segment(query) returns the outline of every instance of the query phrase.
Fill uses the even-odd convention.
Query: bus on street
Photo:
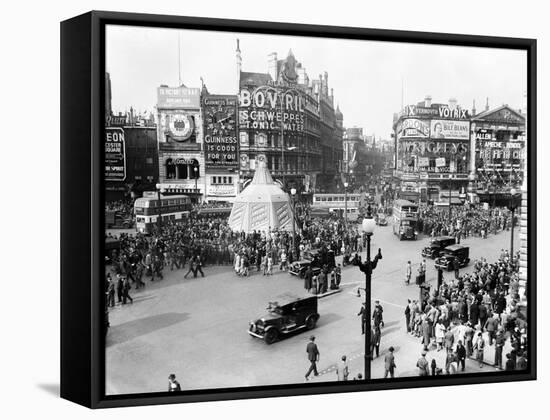
[[[192,208],[191,200],[189,196],[183,195],[161,196],[160,203],[157,196],[143,197],[136,199],[134,206],[134,210],[136,225],[136,231],[142,233],[148,234],[152,232],[157,224],[160,213],[162,223],[169,222],[180,222],[186,219],[189,215]]]
[[[411,239],[416,240],[418,235],[418,220],[419,218],[418,205],[408,200],[399,199],[394,201],[393,212],[393,233],[398,236],[400,240],[407,239]]]

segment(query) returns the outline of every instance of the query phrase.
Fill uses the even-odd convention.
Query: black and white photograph
[[[488,375],[529,370],[527,247],[527,137],[528,70],[525,50],[146,27],[111,24],[105,29],[105,204],[105,395],[114,395],[313,383],[362,381],[382,383],[407,377],[421,380],[450,375]]]

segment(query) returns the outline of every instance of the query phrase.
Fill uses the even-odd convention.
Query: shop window
[[[233,184],[233,181],[232,176],[229,176],[228,178],[228,182],[229,184]]]
[[[177,178],[180,179],[188,179],[189,176],[188,171],[188,165],[183,163],[179,163],[176,165],[177,169]]]
[[[166,179],[175,179],[176,177],[176,166],[171,158],[169,158],[165,161],[166,173]]]

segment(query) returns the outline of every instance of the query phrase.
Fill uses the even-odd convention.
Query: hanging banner
[[[109,127],[105,129],[105,181],[124,181],[126,177],[126,165],[125,144],[124,129],[117,127]]]

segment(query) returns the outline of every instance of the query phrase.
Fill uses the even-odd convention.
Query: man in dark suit
[[[320,353],[316,344],[315,343],[315,336],[311,336],[310,341],[307,345],[306,350],[307,355],[310,362],[310,366],[308,370],[305,375],[306,382],[309,378],[309,375],[313,372],[315,376],[318,376],[318,372],[317,369],[316,364],[319,360],[320,356]]]
[[[459,340],[456,348],[456,352],[458,361],[458,366],[460,366],[462,371],[466,370],[465,369],[466,349],[461,340]]]
[[[363,335],[365,334],[365,329],[367,321],[367,316],[365,308],[365,304],[363,303],[362,307],[361,307],[360,311],[357,315],[357,316],[361,316],[362,336]]]
[[[389,349],[389,353],[386,354],[384,363],[385,365],[385,371],[384,378],[387,378],[389,372],[391,378],[394,378],[394,371],[396,366],[395,363],[395,358],[393,353],[394,351],[394,347],[390,345]]]

